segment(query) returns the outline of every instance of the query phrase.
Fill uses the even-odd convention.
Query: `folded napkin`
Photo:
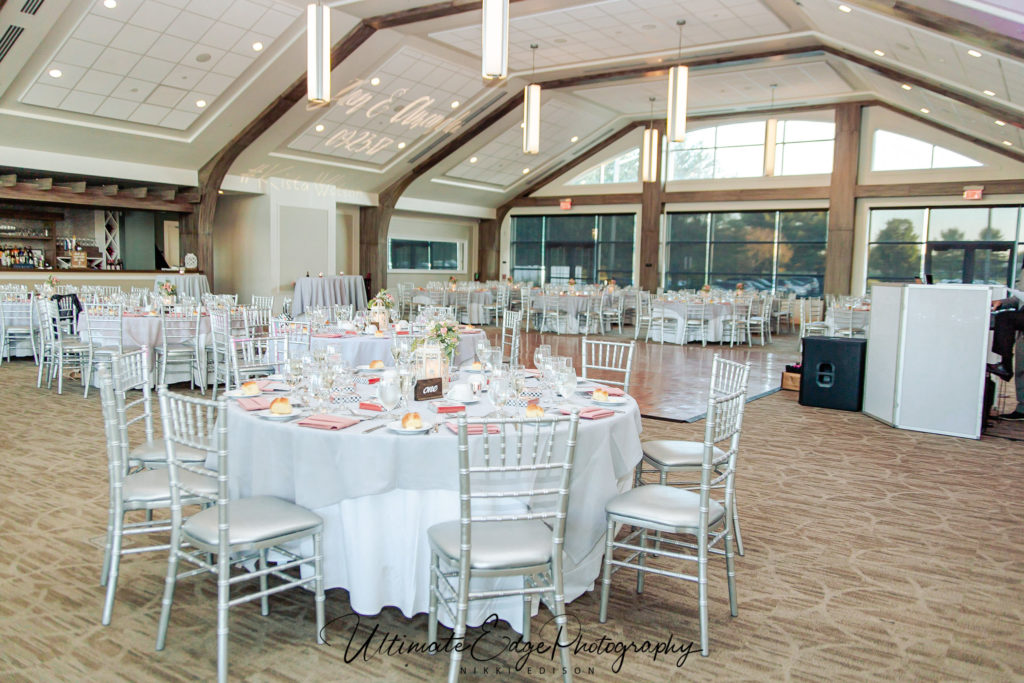
[[[369,384],[374,384],[380,382],[381,378],[379,377],[372,377],[368,378],[366,383]]]
[[[358,407],[362,410],[378,411],[379,412],[383,411],[383,406],[379,404],[371,402],[360,402]]]
[[[247,411],[264,410],[269,408],[272,400],[266,397],[254,397],[252,398],[242,398],[237,401],[239,407]]]
[[[470,435],[483,435],[483,424],[467,424],[467,433]],[[496,434],[500,433],[500,427],[495,424],[488,424],[488,434]],[[458,427],[457,423],[449,421],[446,425],[448,429],[457,434],[458,432]]]
[[[611,416],[615,414],[615,412],[608,409],[597,407],[588,407],[580,410],[579,415],[581,419],[595,420]],[[564,408],[561,409],[562,414],[567,415],[571,414],[571,410]]]
[[[437,413],[455,413],[465,411],[466,409],[465,405],[451,404],[434,404],[433,407]]]
[[[397,335],[408,335],[411,333],[407,330],[399,330],[394,333]]]
[[[594,385],[594,389],[603,389],[607,392],[609,396],[624,396],[625,392],[621,388],[615,387],[611,387],[600,385]]]
[[[314,334],[313,337],[320,338],[340,338],[345,335],[341,333],[320,333],[318,334]]]
[[[268,392],[283,392],[290,391],[292,387],[282,382],[275,380],[265,380],[261,382],[261,391]]]
[[[321,414],[312,415],[297,422],[296,424],[301,426],[329,430],[340,430],[359,423],[359,420],[345,417]]]

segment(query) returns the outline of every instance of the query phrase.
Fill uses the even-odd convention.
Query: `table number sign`
[[[420,379],[416,381],[414,387],[414,400],[419,401],[435,399],[442,397],[443,393],[442,388],[442,377]]]

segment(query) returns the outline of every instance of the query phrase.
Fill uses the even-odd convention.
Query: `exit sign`
[[[981,200],[983,197],[983,187],[969,187],[964,189],[963,194],[963,199],[968,200]]]
[[[571,210],[572,206],[572,198],[564,198],[559,200],[559,208],[562,210]]]

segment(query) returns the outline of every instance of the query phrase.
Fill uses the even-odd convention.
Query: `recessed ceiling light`
[[[397,146],[398,149],[403,149],[406,147],[406,143],[404,142],[399,142]]]
[[[196,100],[195,105],[199,108],[203,108],[208,105],[207,104],[206,100],[202,99],[198,99],[200,100]]]
[[[903,90],[910,91],[912,88],[912,86],[908,84],[905,83],[901,85],[901,87]]]
[[[474,156],[469,158],[469,163],[473,164],[478,162],[478,157]]]
[[[259,41],[257,41],[252,44],[252,49],[257,52],[261,51],[264,47],[263,43]]]
[[[57,68],[53,68],[48,71],[48,75],[53,78],[61,78],[63,74],[61,70]]]
[[[1002,143],[1007,146],[1012,146],[1013,144],[1012,142],[1007,140],[1003,140]]]
[[[451,108],[454,109],[458,108],[460,106],[460,102],[456,100],[451,102]]]
[[[880,57],[884,57],[885,56],[885,52],[881,50],[877,49],[876,49],[872,52],[876,55]]]
[[[930,112],[931,111],[927,108],[922,108],[921,107],[920,112],[924,114],[929,114]]]
[[[852,11],[850,7],[846,5],[838,5],[838,10],[845,13],[849,13]]]
[[[104,2],[103,3],[105,7],[109,9],[113,9],[117,7],[117,3],[116,0],[104,0]]]
[[[967,52],[968,55],[976,58],[980,58],[982,55],[982,53],[974,49],[969,49]]]
[[[319,124],[315,126],[315,131],[318,132],[322,132],[326,129],[324,124]]]
[[[530,171],[530,169],[528,168],[524,168],[522,172],[524,174],[528,174]]]
[[[381,82],[379,77],[374,77],[370,80],[370,84],[373,86],[378,86]]]
[[[578,142],[579,138],[578,136],[573,136],[570,140],[571,144],[572,143]]]
[[[218,190],[218,194],[221,195],[225,194],[224,193],[224,191],[222,190]]]
[[[1005,126],[1006,124],[1004,121],[1000,120],[995,120],[994,123],[999,126]]]
[[[982,92],[987,96],[991,97],[995,96],[996,93],[994,91],[988,90],[987,89]]]

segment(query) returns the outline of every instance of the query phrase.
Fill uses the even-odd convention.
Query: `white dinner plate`
[[[483,368],[476,369],[469,366],[464,366],[458,369],[461,370],[459,371],[476,374],[481,374],[485,372]]]
[[[591,398],[592,402],[597,405],[622,405],[628,402],[626,396],[609,396],[606,400],[602,401]]]
[[[285,421],[297,418],[301,416],[301,412],[293,408],[292,412],[288,414],[274,414],[269,409],[257,411],[250,413],[262,419],[277,421]]]
[[[388,430],[396,433],[407,434],[416,434],[423,433],[429,430],[433,427],[433,423],[426,422],[422,422],[422,427],[417,429],[407,429],[402,426],[401,420],[397,420],[388,424]]]
[[[369,365],[361,365],[357,367],[357,371],[361,372],[374,373],[381,373],[387,369],[386,365],[384,368],[370,368]]]
[[[223,392],[226,397],[238,399],[241,398],[256,398],[261,396],[264,392],[258,392],[255,394],[249,394],[243,393],[242,389],[234,389]],[[272,391],[267,393],[273,393]]]

